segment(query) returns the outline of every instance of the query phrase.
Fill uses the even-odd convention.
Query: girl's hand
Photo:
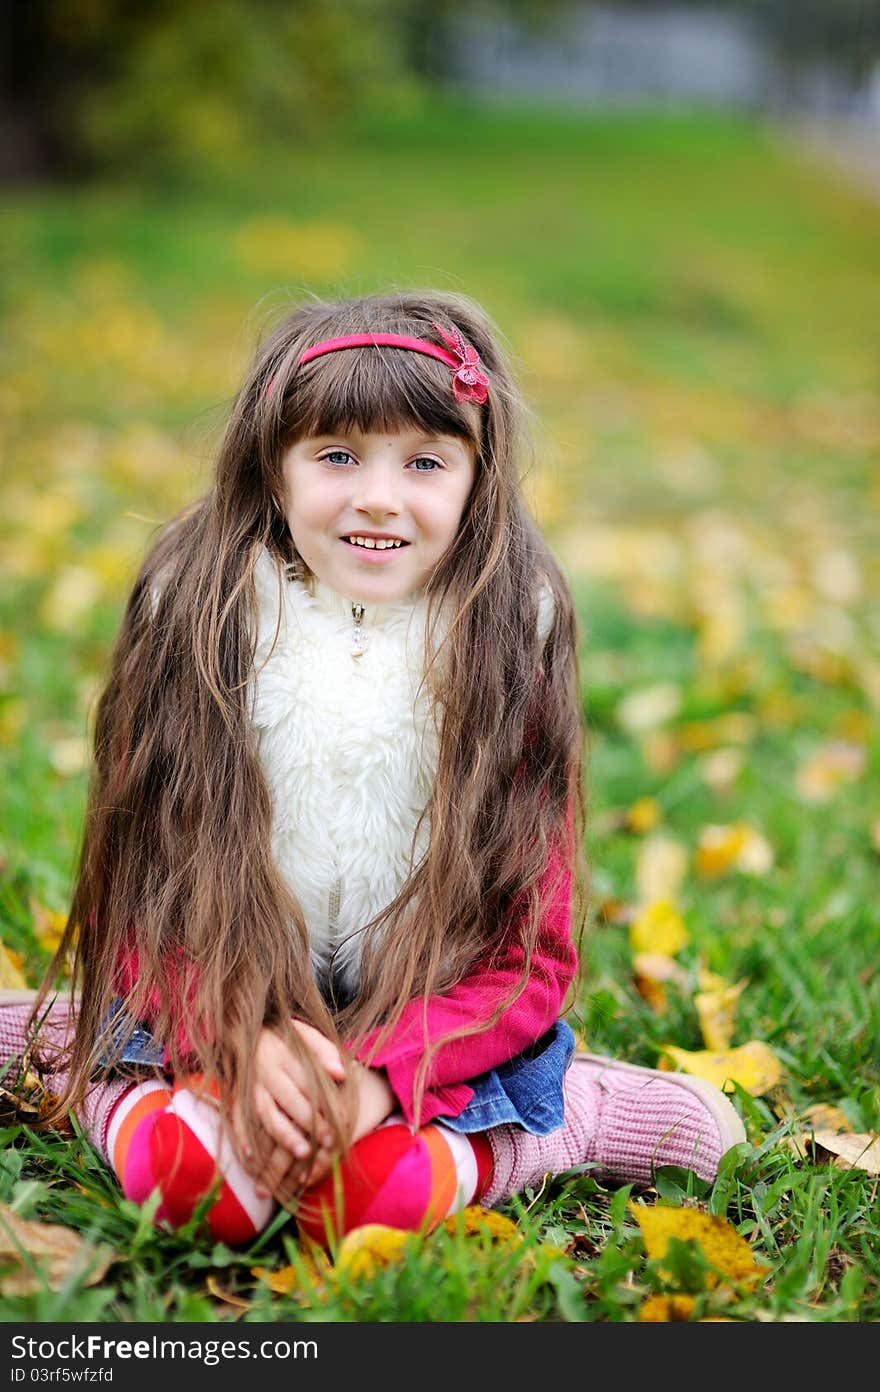
[[[254,1110],[263,1128],[275,1145],[259,1174],[258,1196],[264,1197],[283,1188],[296,1188],[295,1177],[312,1148],[313,1140],[327,1151],[332,1143],[332,1135],[324,1117],[315,1111],[309,1093],[307,1076],[304,1067],[278,1034],[270,1028],[263,1028],[258,1038],[255,1051]],[[300,1021],[293,1021],[294,1026],[318,1063],[334,1081],[341,1082],[345,1076],[344,1066],[337,1047],[315,1028]],[[246,1164],[253,1154],[242,1144]],[[237,1128],[240,1137],[243,1131],[238,1117]]]
[[[377,1069],[357,1063],[355,1067],[358,1084],[357,1106],[353,1138],[354,1142],[377,1128],[397,1107],[397,1099],[391,1088],[384,1069]]]
[[[352,1140],[356,1141],[377,1128],[397,1107],[397,1100],[383,1070],[371,1068],[356,1062],[353,1064],[357,1091],[355,1121]],[[328,1149],[321,1149],[303,1181],[303,1187],[308,1188],[324,1179],[331,1172],[334,1156]]]

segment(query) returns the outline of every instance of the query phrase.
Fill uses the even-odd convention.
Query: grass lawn
[[[285,1213],[247,1252],[213,1247],[199,1230],[165,1235],[129,1204],[82,1140],[8,1124],[0,1166],[0,1213],[73,1229],[96,1247],[92,1268],[0,1268],[0,1318],[39,1321],[632,1321],[655,1318],[874,1322],[880,1314],[877,1190],[878,1074],[878,733],[880,208],[752,122],[711,116],[566,117],[439,105],[403,126],[372,119],[342,143],[270,152],[253,165],[149,186],[117,179],[84,188],[8,188],[0,201],[3,431],[0,674],[0,985],[37,984],[65,918],[85,803],[90,716],[129,580],[155,525],[203,488],[236,381],[262,323],[303,294],[352,294],[388,286],[432,285],[473,294],[499,323],[534,415],[526,489],[574,588],[581,623],[582,689],[588,728],[591,880],[579,996],[570,1020],[591,1049],[643,1063],[699,1066],[693,1054],[747,1049],[722,1065],[751,1139],[710,1189],[684,1172],[662,1172],[647,1196],[605,1189],[587,1174],[558,1176],[486,1219],[329,1264],[310,1260]],[[681,1226],[664,1256],[649,1241],[639,1205],[714,1216],[720,1232],[749,1246],[749,1270]]]

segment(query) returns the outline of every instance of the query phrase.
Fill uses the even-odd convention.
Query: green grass
[[[878,958],[877,507],[880,208],[746,120],[689,115],[613,118],[475,111],[447,101],[403,124],[371,117],[343,143],[272,151],[246,168],[193,172],[150,187],[118,180],[88,187],[7,189],[2,202],[4,446],[2,535],[9,562],[0,608],[0,939],[33,983],[49,958],[40,912],[66,910],[85,802],[86,771],[78,754],[131,573],[154,525],[204,485],[225,411],[261,317],[308,290],[352,294],[386,285],[433,284],[474,294],[500,324],[535,417],[534,506],[572,579],[582,631],[582,681],[588,736],[590,902],[575,1023],[592,1048],[653,1065],[663,1044],[702,1047],[694,994],[702,967],[744,985],[733,1043],[764,1040],[782,1063],[781,1083],[764,1095],[736,1094],[752,1143],[710,1191],[679,1173],[660,1176],[660,1197],[727,1215],[767,1267],[766,1279],[721,1301],[686,1251],[673,1264],[672,1287],[695,1291],[698,1311],[749,1321],[875,1321],[880,1313],[876,1180],[816,1150],[800,1160],[784,1144],[794,1115],[816,1101],[838,1104],[855,1132],[880,1131]],[[2,1319],[50,1321],[635,1321],[644,1297],[668,1283],[646,1254],[625,1190],[613,1194],[586,1176],[561,1176],[507,1206],[524,1241],[515,1248],[455,1232],[410,1239],[404,1259],[368,1277],[310,1277],[286,1217],[245,1253],[213,1247],[200,1231],[163,1234],[127,1203],[82,1140],[7,1127],[0,1163],[0,1198],[22,1217],[62,1223],[113,1249],[117,1259],[100,1282],[3,1297]],[[621,815],[642,797],[656,799],[659,832],[683,846],[688,866],[677,899],[690,935],[662,1016],[636,990],[627,923],[602,911],[611,900],[634,908],[645,835],[627,831]],[[743,821],[773,847],[766,871],[701,877],[695,856],[705,827]],[[797,773],[816,751],[840,739],[859,751],[861,770],[819,803],[803,796]],[[662,682],[676,687],[679,708],[646,731],[623,718],[627,695]],[[741,762],[722,785],[706,779],[706,754],[735,749]],[[270,1290],[251,1270],[300,1265],[288,1294]],[[734,712],[747,722],[739,736],[722,722]]]

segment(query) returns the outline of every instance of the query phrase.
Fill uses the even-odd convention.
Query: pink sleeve
[[[522,975],[524,956],[521,946],[514,943],[477,963],[472,972],[447,993],[408,1003],[390,1036],[372,1058],[367,1057],[378,1030],[369,1035],[356,1054],[374,1067],[383,1067],[409,1125],[423,1124],[436,1116],[461,1114],[474,1092],[465,1081],[508,1061],[540,1038],[558,1019],[565,995],[575,973],[578,958],[571,935],[571,872],[559,850],[552,854],[540,884],[543,902],[542,920],[527,982],[520,996],[504,1010],[496,1023],[475,1034],[442,1044],[433,1057],[427,1076],[420,1117],[415,1120],[413,1098],[416,1071],[428,1044],[462,1026],[489,1018],[497,1005],[509,994]]]

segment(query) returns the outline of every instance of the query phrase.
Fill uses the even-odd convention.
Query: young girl
[[[696,1079],[578,1054],[563,1015],[576,973],[571,900],[582,903],[582,722],[577,669],[577,626],[568,585],[523,502],[519,475],[524,409],[489,317],[464,295],[411,291],[330,302],[312,299],[283,320],[259,347],[230,417],[211,490],[160,531],[131,590],[96,719],[94,772],[68,931],[36,1002],[0,1009],[0,1064],[32,1051],[63,1111],[70,1109],[137,1203],[159,1190],[158,1222],[179,1227],[202,1204],[213,1237],[244,1244],[266,1225],[278,1201],[292,1209],[303,1232],[325,1242],[366,1221],[426,1230],[466,1203],[496,1204],[548,1174],[583,1166],[608,1183],[650,1184],[656,1165],[676,1163],[712,1180],[724,1151],[745,1137],[738,1114],[722,1093]],[[63,964],[71,963],[75,1006],[52,994]]]

